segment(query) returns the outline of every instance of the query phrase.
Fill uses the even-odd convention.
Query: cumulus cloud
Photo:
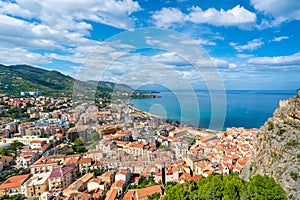
[[[286,56],[282,56],[264,57],[255,57],[248,59],[248,61],[247,62],[251,64],[262,65],[296,65],[300,65],[300,52],[294,54]]]
[[[264,43],[261,39],[255,39],[253,40],[248,42],[247,44],[243,45],[238,45],[237,43],[231,42],[229,43],[233,48],[239,52],[242,52],[247,50],[249,51],[253,51],[261,47]]]
[[[51,63],[51,58],[47,55],[42,54],[38,53],[33,53],[21,48],[0,48],[0,63],[5,64],[14,64],[18,63],[27,64],[47,64]]]
[[[251,4],[253,5],[255,9],[262,12],[269,13],[276,18],[279,18],[287,20],[292,19],[296,20],[300,20],[300,5],[299,0],[264,0],[266,1],[260,0],[251,0]]]
[[[135,19],[130,14],[142,10],[137,1],[129,0],[108,0],[104,1],[90,0],[83,1],[79,0],[70,1],[68,0],[53,0],[49,1],[45,0],[38,1],[34,0],[17,0],[15,1],[0,1],[0,48],[8,48],[8,52],[12,49],[16,49],[24,55],[24,62],[29,64],[38,62],[34,57],[31,62],[25,59],[33,55],[40,59],[43,64],[46,59],[54,59],[68,61],[75,63],[81,63],[92,48],[97,47],[100,43],[90,38],[90,33],[93,28],[89,21],[97,22],[122,29],[131,29],[135,27]],[[54,52],[48,54],[47,58],[34,53],[37,50],[50,51]],[[14,53],[9,55],[12,58],[2,58],[3,62],[15,59],[16,63],[20,58],[15,56],[21,55]]]
[[[44,23],[48,25],[54,26],[58,29],[79,29],[85,30],[91,26],[81,20],[89,20],[124,29],[128,29],[133,28],[134,19],[129,16],[134,12],[142,10],[138,3],[138,2],[130,0],[122,0],[118,1],[114,0],[99,1],[93,0],[85,0],[87,1],[77,0],[72,1],[64,0],[53,0],[49,1],[45,0],[38,1],[32,0],[19,0],[15,3],[9,2],[0,2],[0,13],[7,14],[24,18],[35,18],[39,19]]]
[[[178,9],[176,8],[163,8],[159,11],[156,11],[152,17],[153,21],[154,20],[157,27],[167,28],[177,24],[183,23],[188,20],[187,19],[188,17]]]
[[[182,13],[179,9],[175,8],[164,8],[159,11],[157,11],[153,14],[152,18],[154,22],[157,27],[162,27],[166,28],[169,27],[186,22],[190,22],[198,24],[205,23],[210,24],[216,26],[237,26],[243,28],[248,28],[256,22],[256,14],[249,11],[243,7],[238,5],[233,8],[228,10],[217,10],[214,8],[210,8],[206,10],[202,10],[199,6],[189,8],[189,14]]]

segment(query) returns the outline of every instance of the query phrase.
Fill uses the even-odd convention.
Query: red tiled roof
[[[79,161],[80,165],[82,163],[91,163],[92,162],[92,158],[81,158]]]
[[[23,183],[29,176],[29,174],[25,174],[27,175],[23,175],[15,176],[11,177],[5,181],[5,182],[0,185],[0,189],[7,189],[11,188],[20,187]]]
[[[110,190],[107,192],[105,200],[115,200],[117,196],[118,192],[118,190],[116,189],[112,189],[114,190]]]

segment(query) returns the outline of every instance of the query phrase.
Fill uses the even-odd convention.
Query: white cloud
[[[45,0],[38,1],[32,0],[19,0],[15,3],[7,2],[1,2],[0,7],[0,13],[7,14],[24,18],[36,18],[41,20],[45,24],[49,26],[64,30],[85,30],[91,27],[81,20],[89,20],[102,23],[119,28],[126,29],[134,28],[134,19],[129,16],[134,12],[142,10],[138,3],[138,2],[130,0],[122,0],[118,1],[114,0],[99,1],[95,0],[88,0],[84,1],[80,0],[75,0],[71,1],[67,0],[53,0],[49,1]]]
[[[215,64],[215,65],[220,67],[221,66],[227,66],[228,64],[229,63],[225,60],[220,58],[212,58],[212,60]]]
[[[236,54],[237,57],[243,59],[253,57],[255,56],[252,54]]]
[[[232,69],[236,68],[237,66],[237,64],[235,63],[229,63],[229,68]]]
[[[246,50],[253,51],[261,47],[264,43],[264,42],[260,40],[262,39],[255,39],[253,40],[248,42],[247,44],[243,45],[238,45],[237,43],[231,42],[229,43],[233,48],[239,52],[242,52]]]
[[[152,17],[152,18],[155,22],[156,26],[159,27],[166,28],[171,27],[176,24],[184,23],[187,19],[187,16],[178,9],[176,8],[163,8],[159,11],[156,11]]]
[[[217,43],[204,39],[200,38],[196,40],[182,40],[181,43],[184,44],[195,44],[200,45],[215,46],[216,44]]]
[[[13,2],[5,1],[0,1],[0,48],[13,48],[28,49],[25,51],[42,50],[49,50],[54,53],[49,53],[49,57],[56,59],[78,63],[84,61],[85,56],[89,53],[88,48],[97,46],[100,42],[89,39],[92,26],[88,21],[99,22],[108,25],[123,29],[131,29],[135,27],[135,20],[130,14],[141,10],[137,1],[129,0],[108,0],[104,1],[90,0],[85,1],[79,0],[70,1],[68,0],[53,0],[49,1],[45,0],[38,1],[34,0],[18,0]],[[61,53],[55,50],[60,50]],[[17,60],[20,58],[14,58]],[[17,54],[12,54],[12,56]]]
[[[41,54],[37,53],[33,53],[21,48],[0,48],[0,63],[5,64],[47,64],[51,63],[51,58],[50,58],[46,55]]]
[[[271,41],[275,42],[279,42],[283,40],[289,39],[289,36],[279,36],[281,37],[276,37],[271,40]]]
[[[287,20],[291,19],[300,20],[300,5],[299,0],[251,0],[251,4],[253,5],[256,10],[263,12],[272,14],[275,18],[279,18]]]
[[[175,8],[164,8],[159,11],[155,12],[152,17],[157,27],[169,27],[186,22],[192,22],[198,24],[205,23],[210,24],[216,26],[237,26],[243,28],[248,28],[255,24],[256,20],[256,14],[249,11],[243,7],[238,5],[233,8],[228,10],[224,10],[222,9],[219,11],[214,8],[210,8],[207,10],[203,10],[199,7],[191,7],[188,14],[182,13],[179,9]]]
[[[189,14],[190,18],[190,22],[191,21],[195,23],[206,23],[211,24],[217,26],[239,26],[244,24],[255,23],[256,19],[256,15],[243,7],[242,7],[238,5],[233,8],[226,11],[222,9],[219,11],[214,8],[211,8],[205,11],[204,11],[199,7],[194,7],[191,9],[191,13]]]
[[[248,59],[248,61],[247,62],[251,64],[262,65],[300,65],[300,52],[294,54],[286,56],[282,56],[264,57],[256,57]]]

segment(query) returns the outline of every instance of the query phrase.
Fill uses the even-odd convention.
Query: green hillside
[[[73,78],[65,75],[59,72],[54,70],[50,71],[43,69],[26,65],[14,65],[6,66],[0,64],[0,94],[16,95],[20,95],[20,91],[40,91],[43,95],[60,96],[71,96],[73,91],[73,85],[75,81],[82,86],[82,88],[89,88],[98,83],[95,81],[86,81],[88,82],[77,81]],[[117,91],[126,92],[130,92],[134,91],[130,86],[123,84],[117,84],[109,82],[105,82],[99,81],[97,87],[98,91],[107,92]]]

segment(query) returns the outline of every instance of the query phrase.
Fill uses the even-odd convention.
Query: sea
[[[193,91],[172,91],[164,90],[157,93],[161,98],[132,99],[127,102],[139,109],[171,120],[176,120],[195,127],[224,130],[228,127],[234,127],[257,128],[261,127],[269,117],[272,117],[273,113],[278,106],[280,100],[285,100],[296,95],[296,90],[238,90],[216,91],[199,90]]]

